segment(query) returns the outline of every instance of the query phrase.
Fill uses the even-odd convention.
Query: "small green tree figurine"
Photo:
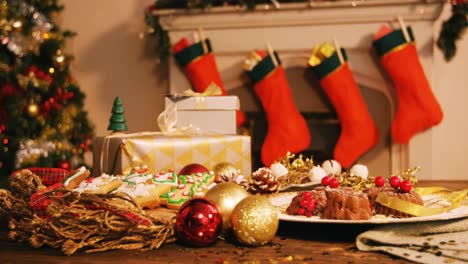
[[[120,132],[128,130],[128,128],[126,124],[126,120],[124,116],[124,110],[120,97],[117,96],[114,101],[113,104],[112,110],[112,114],[109,120],[108,130],[112,130],[114,132],[112,133]]]

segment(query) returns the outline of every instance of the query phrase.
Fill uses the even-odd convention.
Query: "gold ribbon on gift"
[[[439,187],[422,187],[418,188],[415,188],[415,193],[416,192],[422,196],[432,194],[434,194],[438,199],[445,200],[451,204],[448,206],[437,208],[433,207],[429,207],[416,204],[394,197],[389,196],[381,192],[377,197],[375,201],[386,207],[411,215],[416,216],[427,216],[434,215],[446,212],[455,208],[459,207],[463,201],[467,198],[468,193],[468,189],[463,190],[459,191],[453,191],[445,188]]]
[[[205,91],[201,93],[193,91],[194,90],[188,89],[183,92],[183,93],[178,95],[178,96],[193,97],[198,97],[213,96],[217,96],[222,95],[222,89],[217,85],[213,82],[211,82],[209,86],[205,89]]]

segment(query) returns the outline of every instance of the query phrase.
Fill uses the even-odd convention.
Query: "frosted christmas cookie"
[[[112,175],[102,174],[101,176],[94,178],[90,178],[83,181],[74,190],[81,193],[103,194],[107,194],[113,190],[118,188],[122,185],[123,181],[122,181],[121,177],[117,177]]]
[[[160,206],[160,201],[159,197],[164,193],[168,192],[172,188],[177,185],[177,176],[173,173],[164,173],[162,172],[157,174],[145,173],[141,174],[135,173],[129,175],[123,179],[123,184],[115,191],[125,193],[134,199],[134,200],[140,207],[145,208],[152,209]]]
[[[188,200],[193,197],[203,197],[208,190],[215,184],[214,181],[215,175],[212,171],[208,173],[199,173],[192,175],[179,175],[179,182],[178,186],[173,188],[169,191],[165,193],[161,196],[161,203],[167,207],[175,210],[179,209],[182,204]]]

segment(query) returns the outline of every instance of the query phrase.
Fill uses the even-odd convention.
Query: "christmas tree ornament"
[[[311,136],[306,122],[304,118],[300,113],[293,99],[290,86],[287,80],[285,71],[277,54],[269,46],[269,55],[262,51],[255,51],[252,59],[248,58],[244,68],[253,83],[254,90],[261,102],[267,118],[268,126],[268,130],[261,149],[261,159],[264,165],[268,167],[275,161],[287,154],[288,152],[295,153],[305,150],[309,146]]]
[[[127,125],[126,124],[126,120],[124,116],[124,110],[123,105],[121,99],[117,96],[114,101],[113,104],[112,110],[111,112],[112,114],[109,120],[108,130],[112,130],[114,133],[118,132],[127,131],[128,129]]]
[[[178,175],[190,175],[200,173],[210,172],[209,171],[204,165],[197,163],[193,163],[185,166],[179,171]]]
[[[369,113],[367,106],[362,97],[358,86],[351,72],[344,49],[339,48],[336,42],[334,46],[330,44],[326,43],[316,47],[313,51],[308,63],[314,73],[319,80],[321,86],[327,95],[335,109],[341,126],[341,133],[334,150],[334,159],[341,163],[342,166],[346,168],[350,167],[356,159],[373,147],[378,141],[378,133],[377,128]]]
[[[39,113],[39,106],[34,102],[30,102],[30,104],[28,104],[27,109],[28,115],[31,117],[36,117]]]
[[[281,184],[269,168],[264,167],[260,168],[253,173],[251,178],[249,187],[248,191],[254,194],[260,193],[261,194],[266,194],[275,193],[279,191]]]
[[[360,164],[356,164],[352,166],[350,170],[350,174],[355,176],[359,176],[363,179],[367,179],[368,177],[369,172],[367,166]]]
[[[391,127],[391,134],[394,141],[399,144],[407,144],[414,135],[439,124],[443,118],[443,112],[431,89],[423,68],[420,62],[419,57],[411,27],[406,27],[400,19],[401,29],[393,30],[386,34],[379,33],[374,37],[373,46],[380,58],[381,64],[392,80],[397,96],[397,109]]]
[[[238,203],[250,194],[241,186],[237,184],[230,182],[223,182],[216,185],[212,188],[206,193],[205,198],[209,199],[215,203],[220,211],[223,220],[222,225],[222,233],[226,233],[230,229],[231,225],[231,215],[234,208]]]
[[[69,170],[71,169],[71,165],[69,161],[66,159],[64,158],[58,161],[56,166],[59,168],[66,169],[64,170]]]
[[[322,169],[323,168],[327,175],[338,175],[341,173],[342,169],[341,165],[338,161],[334,160],[325,160],[321,165]]]
[[[231,217],[231,224],[233,233],[239,242],[251,246],[261,246],[271,241],[275,235],[279,225],[279,220],[276,207],[266,197],[259,195],[253,195],[245,198],[234,207]]]
[[[184,69],[191,83],[193,88],[196,92],[203,93],[210,86],[214,84],[220,88],[222,92],[221,95],[227,95],[227,93],[220,75],[212,50],[211,41],[207,38],[205,38],[201,29],[199,29],[198,34],[194,33],[190,40],[186,36],[173,45],[172,49],[176,60]],[[236,122],[238,127],[243,125],[246,120],[245,114],[238,110],[236,113]]]
[[[209,245],[216,241],[217,238],[220,233],[222,226],[222,217],[216,205],[211,201],[205,198],[194,198],[187,201],[182,205],[177,214],[175,227],[177,236],[182,243],[192,246],[196,246],[200,247]]]

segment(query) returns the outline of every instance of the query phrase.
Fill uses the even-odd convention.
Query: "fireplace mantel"
[[[245,111],[262,111],[248,87],[249,85],[241,66],[246,55],[252,50],[265,47],[265,42],[270,42],[279,54],[286,68],[306,68],[306,63],[313,45],[335,39],[347,50],[350,60],[350,65],[354,75],[360,86],[367,87],[385,96],[390,103],[389,114],[392,119],[396,104],[396,100],[391,82],[379,67],[379,63],[372,51],[372,37],[382,24],[386,22],[395,23],[395,17],[400,16],[413,29],[421,62],[428,77],[431,81],[433,64],[434,23],[443,9],[443,0],[379,0],[339,1],[288,3],[276,8],[272,5],[259,5],[253,12],[236,7],[218,7],[205,10],[183,10],[177,9],[159,10],[154,13],[159,16],[162,27],[168,31],[172,43],[202,27],[206,37],[210,38],[220,73],[228,92],[241,97],[241,109]],[[388,159],[388,174],[418,165],[425,169],[421,179],[432,179],[432,134],[430,130],[413,137],[409,145],[398,145],[390,142],[388,131],[380,131],[389,143],[387,149],[376,150],[363,158],[362,163],[369,164],[377,171],[382,161]],[[326,111],[324,103],[310,97],[310,87],[302,88],[294,86],[294,80],[290,80],[296,102],[300,110],[317,112]],[[169,65],[169,88],[171,93],[179,93],[191,87],[184,73],[171,58]]]
[[[268,27],[289,26],[360,23],[392,21],[397,14],[409,22],[425,20],[433,21],[439,16],[442,6],[442,0],[365,0],[357,1],[341,0],[332,2],[317,2],[313,1],[301,3],[290,3],[282,4],[277,8],[270,4],[258,5],[254,11],[248,10],[244,7],[214,7],[203,10],[193,10],[171,9],[154,11],[160,18],[160,22],[164,29],[171,31],[180,31],[191,30],[197,27],[210,30],[237,28]]]

